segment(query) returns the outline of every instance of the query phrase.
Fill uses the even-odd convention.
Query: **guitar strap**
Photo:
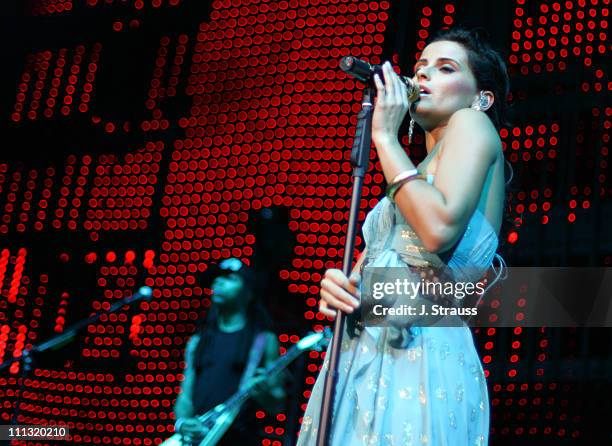
[[[250,350],[246,366],[244,371],[239,385],[239,389],[243,389],[247,382],[253,375],[262,358],[265,346],[266,336],[265,332],[260,332],[255,337]]]

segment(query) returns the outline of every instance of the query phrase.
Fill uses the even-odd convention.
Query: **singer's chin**
[[[411,117],[415,118],[418,115],[422,115],[427,112],[427,108],[424,108],[423,105],[424,105],[421,101],[421,99],[417,99],[416,101],[410,104],[409,110],[411,115],[414,115]]]

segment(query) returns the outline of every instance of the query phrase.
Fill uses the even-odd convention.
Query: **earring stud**
[[[489,98],[481,91],[479,95],[478,102],[474,103],[472,106],[473,110],[480,111],[487,107],[489,103]]]

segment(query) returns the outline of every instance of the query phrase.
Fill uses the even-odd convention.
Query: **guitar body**
[[[215,407],[198,418],[207,430],[207,434],[200,440],[184,442],[182,435],[177,433],[163,442],[160,446],[213,446],[217,445],[223,436],[229,429],[240,412],[241,405],[237,407],[226,407],[225,402]]]
[[[187,442],[183,441],[183,436],[177,433],[162,443],[160,446],[215,446],[229,429],[239,413],[244,403],[250,396],[249,391],[251,386],[247,386],[237,392],[225,402],[218,405],[204,414],[198,417],[206,429],[207,433],[202,440]],[[266,369],[267,374],[271,376],[278,373],[305,350],[311,350],[315,349],[321,351],[325,349],[329,340],[330,335],[327,329],[324,334],[320,333],[310,334],[301,340],[282,356]]]
[[[215,446],[231,426],[240,411],[241,406],[235,407],[226,407],[225,403],[222,403],[203,416],[210,414],[209,420],[203,420],[204,425],[208,428],[210,426],[209,430],[202,441],[199,444],[199,446]]]

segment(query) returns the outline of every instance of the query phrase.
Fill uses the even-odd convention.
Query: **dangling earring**
[[[412,142],[413,135],[414,129],[414,123],[415,123],[414,119],[411,119],[409,124],[408,137],[408,144],[411,144]]]

